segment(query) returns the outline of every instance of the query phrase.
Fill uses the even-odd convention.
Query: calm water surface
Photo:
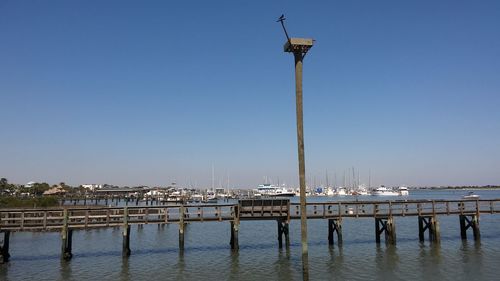
[[[132,255],[127,259],[122,259],[121,252],[122,237],[120,228],[114,228],[73,231],[73,260],[61,263],[60,256],[60,233],[12,233],[10,251],[12,256],[8,264],[0,265],[0,280],[298,280],[302,279],[301,266],[300,221],[292,221],[290,225],[291,245],[289,249],[278,249],[276,221],[241,222],[239,235],[240,251],[234,254],[229,247],[230,238],[229,223],[206,222],[189,224],[186,229],[185,250],[183,256],[178,253],[178,225],[170,225],[159,229],[157,225],[147,225],[142,228],[132,227],[131,245]],[[343,219],[343,247],[327,245],[327,220],[308,220],[310,280],[500,280],[498,272],[500,257],[500,215],[482,215],[480,223],[481,231],[481,241],[476,243],[468,232],[469,240],[461,241],[458,216],[440,216],[441,242],[438,246],[428,242],[420,243],[418,239],[417,217],[396,218],[397,245],[375,244],[373,219]],[[459,199],[466,191],[412,191],[409,199]],[[476,191],[482,199],[500,198],[500,191],[486,191]],[[338,198],[308,198],[309,201],[338,200]],[[339,200],[354,200],[349,197],[344,197]]]

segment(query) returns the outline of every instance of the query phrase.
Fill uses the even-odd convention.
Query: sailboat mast
[[[352,188],[354,189],[356,184],[355,171],[353,166],[352,169],[352,177],[353,175],[352,180],[353,180],[352,184]]]
[[[369,169],[369,178],[368,187],[370,190],[371,186],[371,169]]]
[[[214,166],[212,163],[212,190],[214,190],[215,183],[214,172]]]

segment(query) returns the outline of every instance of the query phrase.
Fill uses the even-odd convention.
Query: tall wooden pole
[[[303,268],[303,280],[309,280],[308,261],[307,225],[306,191],[305,167],[304,144],[303,119],[302,85],[302,78],[303,58],[308,51],[313,45],[313,39],[301,38],[290,38],[284,25],[285,18],[283,14],[278,20],[281,24],[285,33],[287,40],[284,46],[284,52],[294,53],[295,67],[296,97],[297,141],[298,145],[299,175],[300,201],[301,223],[302,264]]]
[[[307,221],[306,198],[305,164],[304,147],[303,117],[302,82],[303,60],[303,56],[302,52],[298,52],[294,52],[295,64],[296,99],[296,108],[297,130],[298,155],[299,169],[300,204],[301,220],[301,235],[302,255],[303,277],[304,280],[309,280],[308,265],[308,253],[307,230]]]

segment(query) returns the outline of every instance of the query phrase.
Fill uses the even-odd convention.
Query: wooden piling
[[[131,252],[130,247],[130,226],[128,223],[128,208],[126,207],[124,208],[123,227],[123,234],[122,253],[122,257],[126,257],[130,256]]]
[[[336,231],[337,235],[338,245],[342,245],[342,224],[341,226],[342,220],[343,219],[339,218],[337,219],[329,219],[328,222],[328,241],[329,245],[333,245],[334,243],[334,234]]]
[[[290,244],[289,235],[289,225],[288,221],[282,219],[278,219],[277,221],[278,231],[278,242],[279,248],[282,248],[283,244],[283,235],[285,238],[285,246],[288,248]]]
[[[287,221],[285,221],[283,228],[283,233],[285,236],[285,244],[286,248],[289,248],[290,244],[289,231],[289,222]]]
[[[439,243],[440,241],[440,230],[439,223],[437,219],[437,216],[431,215],[433,216],[419,216],[418,218],[419,232],[419,238],[420,242],[424,242],[425,231],[428,231],[429,239],[429,241]]]
[[[232,214],[234,220],[232,221],[231,222],[231,238],[230,242],[231,248],[232,250],[237,251],[239,250],[239,241],[238,237],[240,221],[239,218],[239,211],[240,209],[238,205],[236,207],[235,205]],[[200,209],[200,213],[201,215],[201,211]]]
[[[460,215],[459,218],[460,223],[461,239],[465,240],[466,238],[467,240],[467,234],[466,229],[467,231],[466,220],[466,216],[464,215]]]
[[[437,243],[441,242],[440,241],[440,226],[436,216],[435,215],[431,217],[431,224],[432,236],[431,241]]]
[[[282,241],[283,227],[282,222],[279,220],[277,220],[278,234],[278,242],[279,248],[282,248]]]
[[[479,220],[479,216],[478,215],[474,215],[472,219],[472,225],[474,240],[479,240],[480,238]]]
[[[69,214],[68,209],[65,208],[63,212],[63,225],[61,233],[61,238],[62,242],[61,247],[61,258],[64,260],[70,260],[72,257],[72,229],[70,229],[68,225],[69,223]]]
[[[381,229],[380,225],[381,223],[381,219],[377,218],[375,218],[375,234],[376,242],[378,245],[381,241],[380,240]]]
[[[424,217],[420,216],[419,215],[418,220],[419,236],[419,240],[420,242],[424,242],[424,233],[426,228],[425,227],[425,222],[426,222]]]
[[[128,224],[124,226],[123,233],[122,255],[123,257],[127,257],[131,255],[130,244],[130,224],[129,226]]]
[[[182,253],[184,250],[184,240],[185,222],[184,224],[185,208],[182,204],[179,210],[179,249]]]
[[[10,231],[6,230],[4,233],[3,245],[0,246],[0,264],[7,263],[10,257],[9,249],[10,243]]]
[[[434,219],[435,220],[431,219],[435,216],[429,216],[427,222],[427,226],[429,241],[434,241],[436,239],[435,228],[435,224],[436,220]]]
[[[238,238],[239,226],[239,222],[233,221],[231,221],[231,239],[230,241],[231,249],[236,251],[239,250],[239,242]]]
[[[476,214],[472,215],[459,215],[461,234],[461,238],[465,240],[466,238],[467,240],[467,229],[472,228],[474,240],[479,240],[480,238],[479,220],[479,216]]]
[[[380,240],[380,235],[385,232],[385,240],[387,244],[396,244],[396,234],[395,225],[394,221],[392,217],[388,217],[386,218],[375,218],[375,225],[376,243],[380,243],[381,239]]]
[[[386,230],[385,234],[386,238],[386,242],[390,244],[395,245],[396,243],[396,228],[393,217],[389,217],[387,220],[386,226]]]

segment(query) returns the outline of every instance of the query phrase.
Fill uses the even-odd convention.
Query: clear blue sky
[[[289,33],[296,37],[313,37],[317,42],[305,59],[304,76],[304,112],[306,167],[309,184],[324,182],[327,170],[331,183],[336,173],[338,183],[347,169],[354,167],[360,171],[363,182],[371,169],[372,184],[445,185],[500,184],[500,1],[131,1],[26,1],[0,0],[0,176],[18,184],[29,181],[64,182],[75,185],[90,183],[166,185],[173,181],[190,186],[209,187],[214,165],[217,186],[230,182],[231,187],[252,188],[262,182],[264,177],[297,186],[297,161],[293,56],[283,52],[284,35],[276,19],[284,12]]]

